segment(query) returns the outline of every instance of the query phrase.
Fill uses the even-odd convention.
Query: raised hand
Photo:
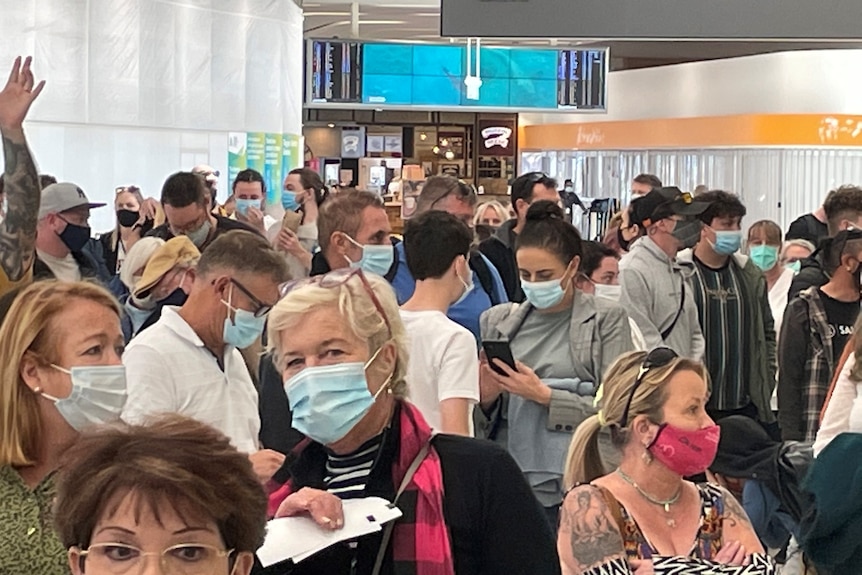
[[[31,68],[32,58],[27,56],[23,64],[19,55],[15,60],[6,85],[0,94],[0,130],[4,131],[19,130],[33,102],[38,97],[45,85],[44,80],[36,84]]]

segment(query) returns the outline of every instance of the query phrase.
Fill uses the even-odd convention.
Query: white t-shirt
[[[783,317],[788,301],[788,295],[795,273],[792,269],[786,268],[776,282],[769,291],[768,296],[770,306],[774,322],[774,326],[776,337],[776,345],[778,345],[783,321]],[[778,411],[777,392],[777,385],[771,398],[771,407],[773,411]],[[778,374],[776,370],[776,379]]]
[[[128,399],[121,418],[125,421],[134,424],[143,423],[150,416],[162,413],[178,413],[208,424],[226,435],[240,452],[253,453],[257,451],[260,422],[258,407],[258,394],[239,351],[232,347],[225,348],[223,371],[215,357],[192,328],[178,313],[179,308],[166,306],[158,322],[134,338],[126,349],[122,359],[127,371]]]
[[[40,250],[36,250],[38,258],[47,266],[58,280],[66,282],[73,282],[82,280],[80,268],[78,263],[75,259],[71,252],[63,258],[57,258],[46,253]]]
[[[843,433],[862,433],[862,382],[858,382],[850,376],[855,366],[855,353],[851,353],[842,368],[831,396],[828,401],[824,415],[813,446],[815,457],[836,437]]]
[[[410,350],[407,380],[409,400],[418,408],[433,429],[441,430],[440,402],[448,399],[461,398],[470,400],[470,410],[467,415],[472,436],[472,406],[479,401],[479,364],[475,338],[470,331],[449,319],[445,314],[438,311],[413,311],[401,310],[400,314],[410,338]]]
[[[314,254],[318,246],[318,228],[316,223],[300,225],[297,231],[297,235],[300,243],[305,249]],[[310,272],[294,255],[281,252],[284,256],[288,266],[291,279],[300,279],[308,277]],[[275,243],[277,237],[281,231],[283,221],[276,221],[275,224],[267,229],[267,239],[278,249]]]

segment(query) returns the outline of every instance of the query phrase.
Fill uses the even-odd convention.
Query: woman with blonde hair
[[[392,501],[403,513],[401,518],[384,526],[383,532],[362,537],[350,544],[337,544],[295,565],[275,564],[260,573],[279,574],[353,573],[357,575],[410,572],[458,575],[542,575],[559,573],[560,567],[553,543],[553,535],[514,460],[503,450],[491,444],[464,437],[433,433],[418,410],[407,401],[407,336],[392,288],[380,277],[365,274],[360,270],[346,269],[288,284],[283,289],[284,296],[269,314],[268,339],[290,403],[293,427],[307,437],[296,448],[290,481],[270,496],[270,514],[278,517],[307,514],[327,532],[343,528],[342,500],[375,496]]]
[[[90,425],[118,420],[126,398],[125,370],[120,359],[124,344],[120,323],[120,307],[109,292],[95,283],[46,281],[30,285],[17,296],[0,331],[0,446],[0,573],[37,573],[41,575],[68,574],[66,553],[52,527],[52,507],[55,494],[54,476],[60,457],[77,438],[79,431]]]
[[[704,410],[708,399],[707,372],[701,363],[681,358],[668,348],[658,348],[648,353],[636,352],[623,355],[609,368],[604,380],[600,411],[579,426],[572,440],[564,477],[570,490],[562,508],[558,545],[564,574],[725,573],[739,575],[765,575],[774,573],[774,565],[763,549],[741,505],[724,489],[710,484],[696,485],[683,478],[705,472],[715,457],[720,431]],[[623,452],[619,467],[606,476],[598,450],[597,436],[602,428],[609,428],[615,445]]]

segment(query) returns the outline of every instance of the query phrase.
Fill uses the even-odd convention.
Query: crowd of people
[[[286,175],[279,206],[270,206],[263,175],[249,168],[236,175],[228,201],[218,203],[218,170],[205,164],[167,176],[157,199],[132,184],[115,188],[116,227],[96,237],[88,225],[90,211],[108,206],[90,201],[81,186],[39,174],[22,125],[45,83],[35,83],[30,60],[17,59],[0,97],[0,128],[4,157],[0,240],[0,574],[379,574],[490,575],[704,573],[759,575],[777,573],[856,574],[861,556],[854,462],[862,455],[862,369],[854,361],[862,279],[862,187],[844,186],[829,193],[820,209],[794,222],[787,234],[772,220],[745,224],[746,208],[737,195],[720,189],[691,194],[642,173],[631,184],[631,199],[600,242],[584,239],[565,214],[566,194],[548,174],[531,172],[512,180],[509,205],[480,202],[474,187],[447,175],[428,178],[402,236],[395,236],[380,195],[363,191],[330,192],[315,171],[302,167]],[[256,557],[270,519],[307,516],[306,529],[344,529],[344,501],[381,496],[400,509],[402,517],[372,534],[330,546],[306,559],[264,566]]]

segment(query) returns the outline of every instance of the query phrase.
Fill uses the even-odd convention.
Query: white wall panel
[[[522,171],[541,168],[561,180],[573,178],[575,190],[580,196],[591,198],[619,198],[624,204],[630,201],[630,183],[635,175],[645,172],[656,174],[666,185],[675,185],[689,192],[702,183],[712,189],[722,189],[739,194],[747,209],[744,227],[762,219],[770,219],[779,223],[785,230],[795,218],[818,207],[829,191],[845,184],[862,185],[862,151],[847,149],[828,150],[806,149],[740,149],[726,150],[579,151],[525,152],[522,156]]]
[[[26,130],[41,171],[80,185],[96,201],[112,202],[115,186],[137,184],[150,196],[158,197],[166,176],[204,161],[222,170],[220,198],[226,197],[227,131],[253,131],[302,134],[302,12],[292,1],[275,0],[0,0],[0,70],[4,76],[15,56],[33,54],[36,77],[48,81],[44,92],[32,108]],[[110,229],[115,221],[111,209],[95,210],[90,221],[95,231]]]

